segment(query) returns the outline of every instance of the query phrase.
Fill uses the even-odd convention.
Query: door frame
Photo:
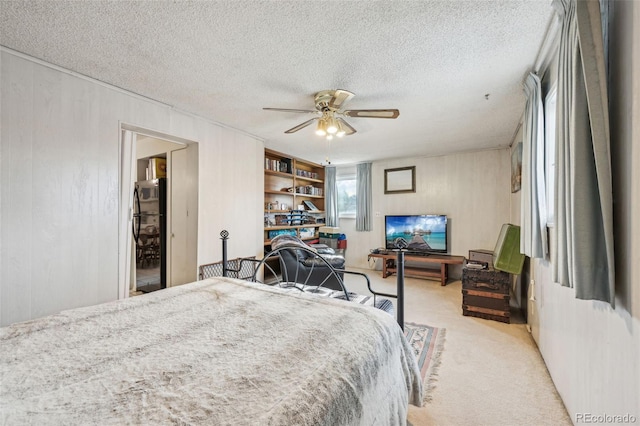
[[[193,144],[198,144],[198,142],[131,124],[119,122],[119,156],[120,160],[119,167],[119,208],[118,263],[118,282],[117,293],[118,299],[128,298],[131,282],[135,277],[135,254],[131,232],[131,225],[133,217],[133,190],[136,179],[137,161],[136,148],[138,136],[146,136],[182,145],[183,147],[177,149],[184,149]],[[167,212],[170,212],[171,200],[171,190],[169,189],[167,204]],[[167,267],[169,268],[170,244],[167,242]],[[171,236],[171,226],[169,217],[167,229],[167,236]],[[168,269],[166,278],[170,278],[170,270]],[[171,183],[169,178],[167,187],[171,188]],[[200,180],[196,179],[194,184],[198,185]],[[198,215],[193,215],[195,221]],[[197,254],[197,239],[195,250]]]

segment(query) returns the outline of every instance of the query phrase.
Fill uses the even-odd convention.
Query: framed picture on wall
[[[384,178],[384,194],[390,194],[403,193],[416,192],[415,179],[415,166],[389,169],[385,169]]]
[[[520,191],[521,187],[522,160],[522,142],[518,142],[514,148],[511,155],[511,192],[514,193]]]

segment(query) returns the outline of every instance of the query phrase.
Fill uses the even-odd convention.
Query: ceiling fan
[[[356,130],[340,116],[371,118],[381,118],[394,119],[399,116],[399,109],[374,109],[342,110],[341,107],[355,95],[347,90],[336,89],[338,90],[326,90],[316,93],[314,100],[316,110],[273,108],[263,108],[264,110],[275,111],[299,113],[309,113],[317,115],[317,116],[285,131],[288,134],[296,132],[308,126],[317,121],[316,134],[332,139],[334,135],[340,137],[356,133]]]

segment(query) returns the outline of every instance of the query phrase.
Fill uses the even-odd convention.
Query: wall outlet
[[[380,217],[381,216],[381,212],[375,212],[375,217]]]

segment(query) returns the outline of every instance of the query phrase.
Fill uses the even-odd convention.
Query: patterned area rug
[[[404,334],[415,353],[423,382],[423,388],[424,402],[429,402],[431,399],[431,392],[435,386],[437,378],[437,369],[439,365],[444,343],[445,329],[432,327],[425,325],[405,322]]]

